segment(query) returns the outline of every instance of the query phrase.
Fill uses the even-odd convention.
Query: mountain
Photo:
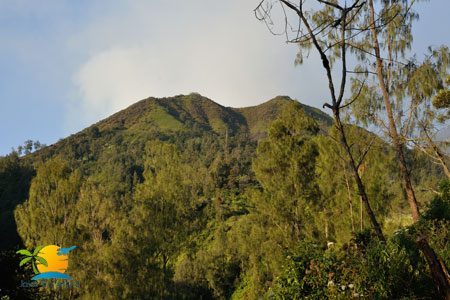
[[[212,171],[216,186],[236,188],[255,183],[254,175],[251,169],[251,160],[255,153],[257,141],[265,136],[268,125],[281,113],[283,107],[294,100],[286,96],[280,96],[256,106],[241,108],[224,107],[205,97],[195,93],[188,95],[182,95],[166,98],[157,98],[151,97],[140,101],[117,113],[49,146],[22,157],[12,156],[0,160],[0,207],[2,211],[0,236],[1,240],[7,240],[13,245],[21,242],[15,228],[13,212],[17,204],[23,203],[28,197],[28,190],[32,179],[38,166],[52,157],[58,156],[68,162],[73,170],[78,169],[85,175],[94,176],[105,185],[113,198],[119,199],[126,193],[131,191],[137,180],[143,180],[142,174],[144,167],[145,145],[150,140],[158,139],[174,143],[178,148],[201,161],[202,165]],[[325,113],[315,108],[303,104],[306,114],[316,119],[321,126],[329,127],[333,120]],[[234,172],[243,176],[229,176]]]
[[[165,139],[198,137],[207,134],[223,137],[227,136],[231,137],[239,135],[246,136],[249,142],[255,142],[265,136],[268,125],[280,114],[284,106],[293,100],[286,96],[279,96],[264,103],[256,106],[241,108],[226,107],[198,94],[194,93],[189,95],[182,95],[166,98],[156,98],[152,97],[142,100],[111,116],[38,152],[34,155],[47,157],[65,150],[74,152],[76,159],[90,160],[89,155],[98,150],[96,145],[103,149],[116,146],[119,141],[133,144],[137,142],[155,138]],[[315,118],[322,127],[329,127],[332,123],[332,118],[319,109],[304,105],[303,106],[307,115]]]
[[[218,134],[225,134],[227,130],[230,135],[245,132],[249,132],[254,140],[264,137],[268,124],[280,114],[284,106],[293,100],[287,96],[279,96],[264,103],[256,106],[241,108],[225,107],[201,95],[193,93],[189,95],[183,95],[167,98],[155,98],[151,97],[140,101],[102,121],[94,125],[101,131],[114,129],[145,130],[153,128],[163,132],[171,131],[176,132],[196,127],[206,131],[212,131]],[[332,119],[326,114],[318,109],[303,104],[306,113],[328,127],[332,124]]]
[[[257,106],[241,108],[224,107],[197,93],[166,98],[150,98],[142,100],[119,112],[50,146],[21,157],[16,152],[0,159],[0,265],[5,266],[4,277],[12,280],[0,283],[0,289],[19,299],[33,299],[44,298],[37,294],[23,296],[24,291],[37,293],[41,290],[21,289],[20,283],[30,278],[20,265],[23,259],[17,251],[35,241],[44,244],[59,240],[62,245],[76,245],[78,251],[70,270],[86,288],[78,289],[74,297],[80,299],[161,298],[172,299],[259,299],[280,278],[294,270],[283,271],[286,259],[297,250],[296,257],[306,257],[304,265],[323,257],[325,262],[329,260],[329,255],[316,254],[325,249],[328,241],[335,241],[337,250],[355,234],[354,224],[363,240],[370,225],[362,209],[355,185],[348,175],[340,150],[329,136],[298,132],[296,120],[298,105],[291,107],[296,113],[284,115],[269,141],[261,143],[257,151],[258,141],[265,136],[268,125],[279,116],[283,108],[295,100],[282,95]],[[375,214],[388,234],[408,222],[406,203],[390,146],[363,128],[347,126],[347,134],[356,158],[372,144],[360,169],[364,174],[364,183]],[[419,152],[406,151],[418,197],[424,201],[435,197],[424,188],[437,186],[436,182],[444,177],[430,160]],[[325,131],[332,123],[332,118],[318,109],[303,105],[305,113],[313,118]],[[344,258],[350,255],[350,264],[359,258],[352,274],[359,274],[359,266],[365,266],[366,258],[357,253],[356,246],[352,252],[342,252]],[[374,248],[369,253],[378,253],[380,248]],[[405,261],[403,256],[394,261]]]
[[[259,105],[250,107],[240,108],[233,108],[231,109],[241,114],[245,118],[250,135],[254,139],[260,139],[266,136],[266,131],[269,123],[273,121],[282,111],[283,107],[292,100],[289,96],[279,96]],[[303,104],[302,104],[306,114],[316,120],[321,125],[328,128],[333,122],[331,117],[322,111],[316,108]]]

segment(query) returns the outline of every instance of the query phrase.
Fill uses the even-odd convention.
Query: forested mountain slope
[[[85,141],[93,139],[102,140],[106,143],[118,136],[122,136],[128,141],[132,142],[141,137],[150,139],[157,136],[161,138],[168,138],[168,136],[189,137],[200,136],[206,133],[226,137],[224,136],[248,135],[248,141],[253,142],[265,136],[269,123],[276,119],[285,105],[294,100],[286,96],[277,97],[257,106],[242,108],[236,108],[224,107],[205,97],[195,94],[183,95],[167,98],[149,98],[142,100],[119,112],[81,131],[46,148],[40,155],[46,155],[59,152],[69,144],[72,149],[83,148]],[[303,106],[307,115],[312,117],[325,128],[329,127],[332,123],[332,118],[318,109],[303,104]]]
[[[247,149],[244,156],[239,157],[241,167],[246,165],[250,173],[250,162],[258,140],[266,136],[269,124],[279,116],[283,108],[294,101],[290,98],[282,95],[257,106],[242,108],[236,108],[224,107],[205,97],[195,94],[183,95],[167,98],[149,98],[142,100],[119,112],[83,130],[53,144],[24,158],[36,162],[43,161],[56,155],[70,161],[73,166],[82,168],[87,174],[91,174],[95,169],[100,172],[105,169],[106,160],[110,161],[112,156],[125,156],[130,160],[128,173],[139,175],[142,168],[145,143],[151,140],[157,139],[174,143],[182,152],[191,151],[198,152],[208,167],[219,156],[226,150],[231,153],[235,147]],[[302,105],[307,115],[313,117],[326,132],[332,123],[332,119],[328,115],[317,109],[306,105]]]
[[[191,94],[165,98],[149,98],[139,101],[127,108],[83,130],[40,150],[20,158],[22,166],[18,166],[19,161],[12,159],[3,161],[1,182],[4,186],[0,197],[3,216],[1,237],[5,242],[1,245],[7,248],[19,241],[12,218],[12,212],[16,205],[23,202],[28,196],[28,188],[36,166],[56,155],[70,162],[72,168],[79,168],[86,174],[96,174],[112,185],[115,180],[131,183],[133,176],[142,177],[145,144],[150,140],[159,139],[175,143],[184,151],[201,151],[200,155],[208,166],[217,158],[223,156],[225,142],[230,153],[235,147],[246,148],[244,156],[240,156],[240,166],[250,173],[250,162],[256,148],[257,140],[266,136],[267,127],[281,112],[284,106],[293,101],[290,97],[283,96],[277,97],[260,105],[246,108],[232,108],[222,106],[209,99],[198,94]],[[315,108],[303,105],[307,114],[314,117],[325,128],[331,124],[331,117]],[[117,188],[117,193],[122,193],[121,188]],[[220,164],[220,158],[215,163]]]
[[[304,280],[303,292],[310,292],[318,280],[327,287],[328,280],[335,276],[357,287],[357,291],[371,299],[386,299],[401,286],[406,290],[398,295],[436,293],[433,288],[421,289],[431,281],[416,250],[399,244],[383,250],[375,243],[367,252],[347,253],[349,243],[357,245],[350,249],[365,249],[373,239],[370,224],[361,203],[330,117],[321,111],[281,96],[257,106],[242,108],[225,107],[197,94],[167,98],[148,98],[50,146],[21,157],[14,153],[0,159],[0,188],[2,257],[1,263],[8,266],[9,281],[2,282],[1,292],[13,298],[35,298],[56,297],[55,291],[17,289],[17,283],[27,278],[15,252],[19,247],[34,248],[42,244],[75,245],[78,252],[71,257],[71,273],[84,287],[73,292],[63,291],[58,296],[88,299],[255,299],[275,293],[284,294],[299,290],[300,285],[289,286],[288,282]],[[356,158],[369,149],[361,162],[360,173],[374,211],[386,234],[401,230],[411,222],[391,148],[383,139],[357,126],[348,125],[346,131]],[[433,192],[442,178],[442,172],[420,153],[408,151],[408,163],[415,166],[414,183],[422,205],[433,198]],[[400,281],[410,269],[388,269],[388,260],[414,261],[413,271],[417,278],[408,285],[396,281],[388,291],[376,289],[386,278],[376,273],[364,273],[362,269],[370,260],[387,268],[386,277],[397,272]],[[307,279],[305,265],[321,259],[330,271]],[[330,243],[346,249],[343,253],[325,250]],[[339,256],[353,267],[347,274]],[[354,291],[347,291],[344,297],[351,296]],[[410,241],[404,236],[403,244]]]

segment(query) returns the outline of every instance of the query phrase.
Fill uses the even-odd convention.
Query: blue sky
[[[288,95],[310,105],[320,108],[327,97],[324,74],[314,54],[305,65],[295,68],[293,63],[297,49],[295,45],[285,45],[283,38],[271,36],[265,27],[254,18],[253,10],[259,1],[251,0],[229,0],[225,1],[195,0],[186,1],[144,0],[123,1],[115,0],[49,0],[43,1],[21,0],[0,0],[0,155],[5,155],[29,138],[49,145],[141,99],[151,96],[161,97],[198,92],[225,106],[241,107],[260,104],[277,95]],[[421,56],[429,45],[450,45],[449,21],[450,2],[446,0],[434,0],[415,6],[421,17],[414,27],[414,51]]]

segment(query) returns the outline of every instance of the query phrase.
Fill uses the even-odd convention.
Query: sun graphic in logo
[[[58,251],[61,247],[54,245],[48,245],[41,249],[38,253],[38,255],[47,261],[47,266],[39,262],[37,264],[37,268],[40,273],[51,272],[56,272],[65,273],[68,266],[68,255],[58,255]]]
[[[71,277],[65,274],[68,264],[69,260],[68,256],[68,252],[77,246],[73,246],[69,248],[62,248],[58,246],[54,245],[49,245],[44,247],[40,246],[36,248],[32,255],[28,250],[20,250],[16,253],[19,253],[28,256],[22,260],[19,265],[20,266],[31,260],[33,265],[33,270],[37,275],[32,278],[32,280],[48,278],[53,278],[72,279]]]

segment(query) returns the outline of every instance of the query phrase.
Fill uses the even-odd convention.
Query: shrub
[[[437,296],[432,280],[426,271],[426,263],[420,256],[418,250],[410,251],[399,241],[406,242],[408,236],[404,236],[400,239],[396,237],[385,244],[374,239],[362,248],[355,244],[346,245],[338,250],[331,249],[325,250],[315,247],[311,244],[305,243],[298,247],[296,253],[289,256],[284,271],[275,281],[271,291],[278,299],[329,299],[358,299],[362,297],[366,299],[433,299]]]

